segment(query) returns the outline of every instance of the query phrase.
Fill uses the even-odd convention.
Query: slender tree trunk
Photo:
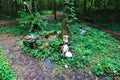
[[[93,2],[93,0],[91,0],[90,3],[90,10],[92,10]]]
[[[84,14],[86,17],[86,13],[87,7],[86,6],[87,0],[84,0]]]
[[[32,0],[32,13],[38,12],[37,11],[37,7],[35,1],[36,0]]]
[[[56,0],[54,0],[54,19],[56,20],[57,19],[56,12]]]
[[[70,40],[72,38],[71,29],[71,22],[68,21],[71,20],[71,16],[68,16],[72,14],[72,11],[70,10],[65,9],[64,11],[62,23],[62,39],[64,35],[68,35]],[[73,1],[75,0],[69,0],[69,4],[64,4],[65,8],[66,7],[72,8],[71,3],[75,3]],[[73,4],[73,6],[74,6],[74,5]]]
[[[5,0],[3,2],[3,8],[4,12],[3,13],[7,15],[8,13],[7,14],[8,9],[7,6],[8,8],[7,4],[8,2],[9,1]]]
[[[16,12],[22,9],[20,9],[21,5],[16,2],[18,1],[15,0],[14,9],[16,10],[13,12],[18,13]]]
[[[0,17],[1,17],[3,10],[3,4],[1,0],[0,2]]]

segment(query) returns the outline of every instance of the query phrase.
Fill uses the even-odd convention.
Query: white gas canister
[[[72,53],[70,52],[66,52],[65,56],[68,57],[72,57]]]

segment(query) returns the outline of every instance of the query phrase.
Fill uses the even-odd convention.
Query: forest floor
[[[18,37],[17,36],[7,35],[0,35],[0,45],[2,45],[2,46],[6,52],[7,54],[7,58],[9,62],[10,60],[11,66],[15,71],[15,72],[18,76],[18,80],[96,80],[96,78],[92,75],[88,73],[84,73],[74,72],[69,69],[67,69],[63,68],[62,73],[63,74],[57,73],[56,74],[56,69],[59,67],[56,67],[53,63],[53,69],[46,69],[45,64],[45,62],[41,61],[30,56],[21,52],[20,48],[17,41]],[[111,31],[98,25],[90,24],[91,23],[86,23],[86,24],[98,29],[105,31],[105,32],[110,34],[112,36],[118,39],[119,41],[120,39],[120,33],[114,32],[116,31]],[[14,24],[18,24],[18,21],[14,20],[11,20],[7,21],[0,21],[0,26],[5,26]],[[105,77],[104,76],[98,79],[99,80],[105,80]]]
[[[13,25],[17,25],[18,23],[18,21],[14,20],[8,20],[6,21],[0,21],[0,26],[6,26]]]
[[[114,37],[119,40],[120,40],[120,33],[115,31],[112,31],[103,27],[99,25],[86,22],[85,23],[90,26],[98,29],[104,31],[109,34],[113,37]],[[6,21],[0,21],[0,26],[4,26],[13,25],[17,25],[19,22],[15,20],[10,20]],[[54,19],[54,15],[50,15],[46,17],[50,18]],[[58,19],[60,19],[61,15],[62,14],[57,14]],[[78,20],[78,22],[79,22],[79,21]]]
[[[30,56],[21,52],[20,48],[17,41],[18,37],[17,37],[10,35],[0,35],[0,43],[5,51],[6,51],[7,55],[7,59],[11,64],[11,66],[14,70],[18,77],[18,80],[95,80],[95,77],[92,75],[87,73],[83,73],[75,72],[75,74],[72,70],[63,68],[62,73],[63,74],[57,73],[56,74],[56,69],[59,67],[56,67],[53,63],[53,68],[51,69],[46,69],[45,64],[45,62],[41,61]],[[104,80],[105,77],[101,77],[101,79],[99,80]],[[60,72],[59,70],[58,72]]]

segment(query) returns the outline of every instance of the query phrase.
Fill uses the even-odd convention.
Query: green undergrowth
[[[23,35],[25,35],[29,33],[29,28],[27,27],[13,26],[0,26],[0,34],[10,34],[18,36]]]
[[[16,76],[10,66],[10,64],[6,59],[5,53],[0,46],[0,80],[16,80]]]
[[[116,40],[108,34],[105,33],[105,32],[86,26],[87,31],[87,33],[83,36],[79,36],[79,32],[77,32],[76,34],[77,29],[76,27],[79,25],[76,25],[73,27],[75,32],[73,33],[76,33],[73,37],[73,41],[77,43],[73,45],[75,46],[73,47],[76,53],[76,57],[78,56],[82,56],[77,58],[80,59],[78,64],[77,65],[79,64],[79,66],[82,65],[88,65],[92,68],[93,72],[97,75],[102,75],[104,74],[109,75],[113,75],[111,74],[115,71],[118,71],[114,74],[119,75],[120,75],[120,57],[119,59],[120,53],[120,42]],[[85,25],[80,25],[84,27],[85,27]],[[84,64],[81,64],[79,63],[83,63]]]
[[[45,60],[47,56],[49,56],[51,57],[51,61],[56,64],[63,66],[67,64],[67,65],[75,71],[82,68],[86,68],[90,69],[93,73],[99,76],[102,75],[107,75],[111,76],[114,72],[114,75],[119,76],[120,74],[120,42],[118,41],[114,38],[102,31],[95,29],[84,24],[74,24],[72,27],[72,39],[70,44],[69,45],[70,51],[71,51],[73,55],[72,58],[69,58],[61,57],[61,48],[63,44],[62,40],[59,38],[55,38],[48,40],[45,41],[41,38],[40,37],[35,40],[35,42],[37,45],[36,49],[31,49],[29,45],[30,44],[23,44],[27,42],[22,42],[24,40],[21,40],[21,44],[21,48],[23,52],[28,53],[33,56],[33,57],[38,58],[42,60]],[[48,27],[44,29],[48,31],[55,30],[57,30],[56,31],[61,29],[61,25],[60,23],[56,25],[51,25]],[[86,28],[86,32],[87,31],[84,35],[80,35],[79,30],[79,29],[83,27]],[[45,46],[45,42],[46,42],[50,45],[46,46]],[[40,34],[38,34],[34,36],[38,36]],[[58,25],[58,29],[57,27]]]
[[[0,26],[0,34],[9,34],[18,36],[30,34],[32,33],[35,34],[39,33],[45,30],[47,31],[52,30],[58,30],[56,31],[60,30],[61,23],[57,23],[55,24],[51,23],[51,24],[46,25],[48,26],[43,27],[43,30],[36,30],[32,32],[29,32],[29,26],[25,26],[23,27],[22,25],[22,27],[18,25],[16,26]],[[57,27],[56,28],[56,26],[57,26]]]
[[[15,19],[16,16],[14,14],[14,16],[2,15],[0,16],[0,20],[4,21],[8,20]]]
[[[46,11],[42,11],[39,13],[46,15],[53,14],[53,11],[49,10],[44,10]]]

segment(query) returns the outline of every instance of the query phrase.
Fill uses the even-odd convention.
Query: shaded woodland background
[[[120,7],[119,3],[120,5],[120,0],[76,0],[74,1],[75,7],[74,5],[75,9],[75,13],[77,14],[77,18],[80,19],[81,19],[92,22],[94,21],[94,22],[98,21],[96,22],[110,22],[120,24]],[[29,5],[29,6],[33,11],[34,9],[38,11],[38,12],[47,11],[51,13],[54,13],[54,11],[62,11],[64,9],[63,2],[65,1],[61,0],[0,0],[0,17],[1,19],[6,18],[11,19],[11,17],[14,18],[12,17],[17,17],[17,12],[22,10],[24,9],[24,5],[23,2],[26,1]]]

